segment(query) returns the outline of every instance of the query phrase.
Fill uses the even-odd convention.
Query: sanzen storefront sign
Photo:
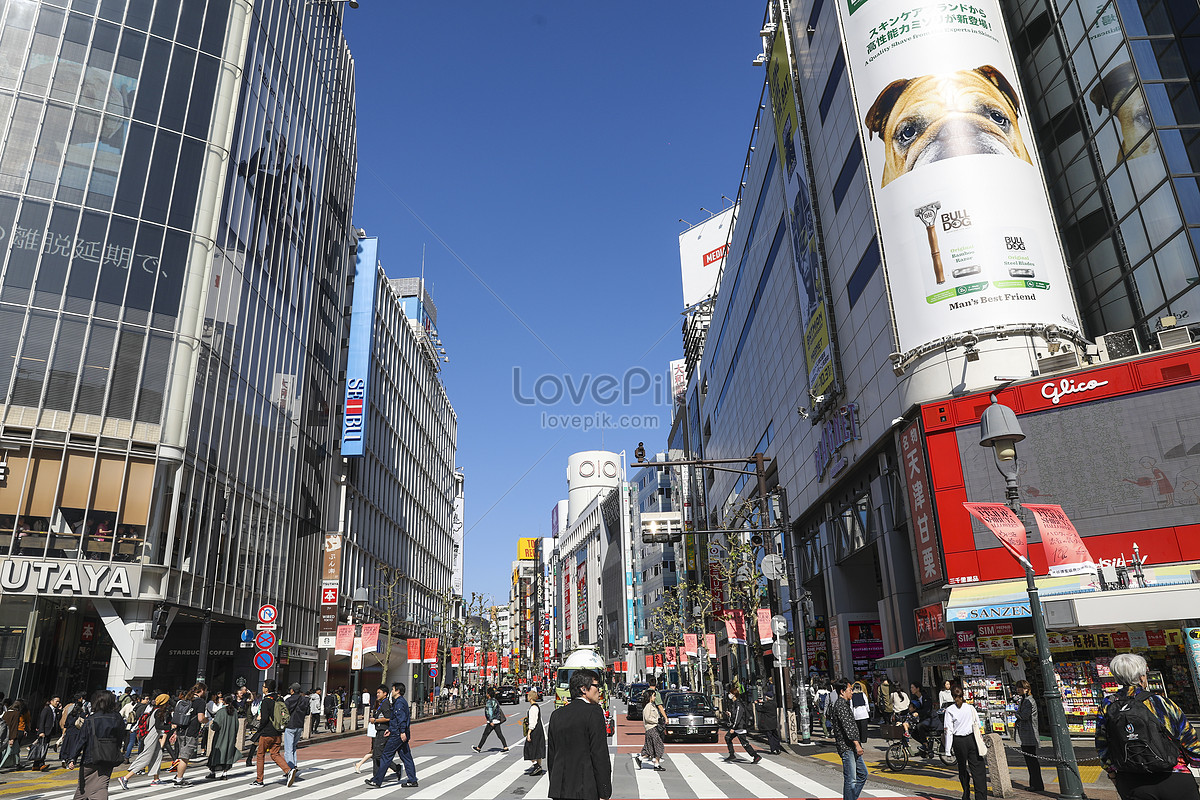
[[[118,598],[134,598],[139,584],[140,568],[127,565],[68,561],[40,561],[16,558],[8,558],[0,562],[0,590],[5,594],[39,594],[67,596]]]

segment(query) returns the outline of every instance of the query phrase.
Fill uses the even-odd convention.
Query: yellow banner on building
[[[518,546],[518,560],[537,560],[537,552],[538,538],[520,538]]]

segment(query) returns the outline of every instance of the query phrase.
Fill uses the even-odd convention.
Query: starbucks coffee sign
[[[8,558],[0,561],[0,591],[6,594],[117,598],[134,598],[141,568],[129,565],[99,562]]]

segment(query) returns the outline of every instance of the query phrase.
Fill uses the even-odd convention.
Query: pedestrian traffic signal
[[[152,616],[151,638],[157,640],[165,639],[168,629],[168,623],[169,611],[164,607],[159,607],[154,610]]]

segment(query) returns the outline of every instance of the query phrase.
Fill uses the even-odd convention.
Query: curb
[[[365,735],[365,728],[332,733],[325,733],[302,740],[297,745],[298,749],[308,746],[321,744]],[[480,705],[424,716],[412,722],[410,726],[415,726],[427,721],[447,718],[466,713],[479,711],[484,706]]]

